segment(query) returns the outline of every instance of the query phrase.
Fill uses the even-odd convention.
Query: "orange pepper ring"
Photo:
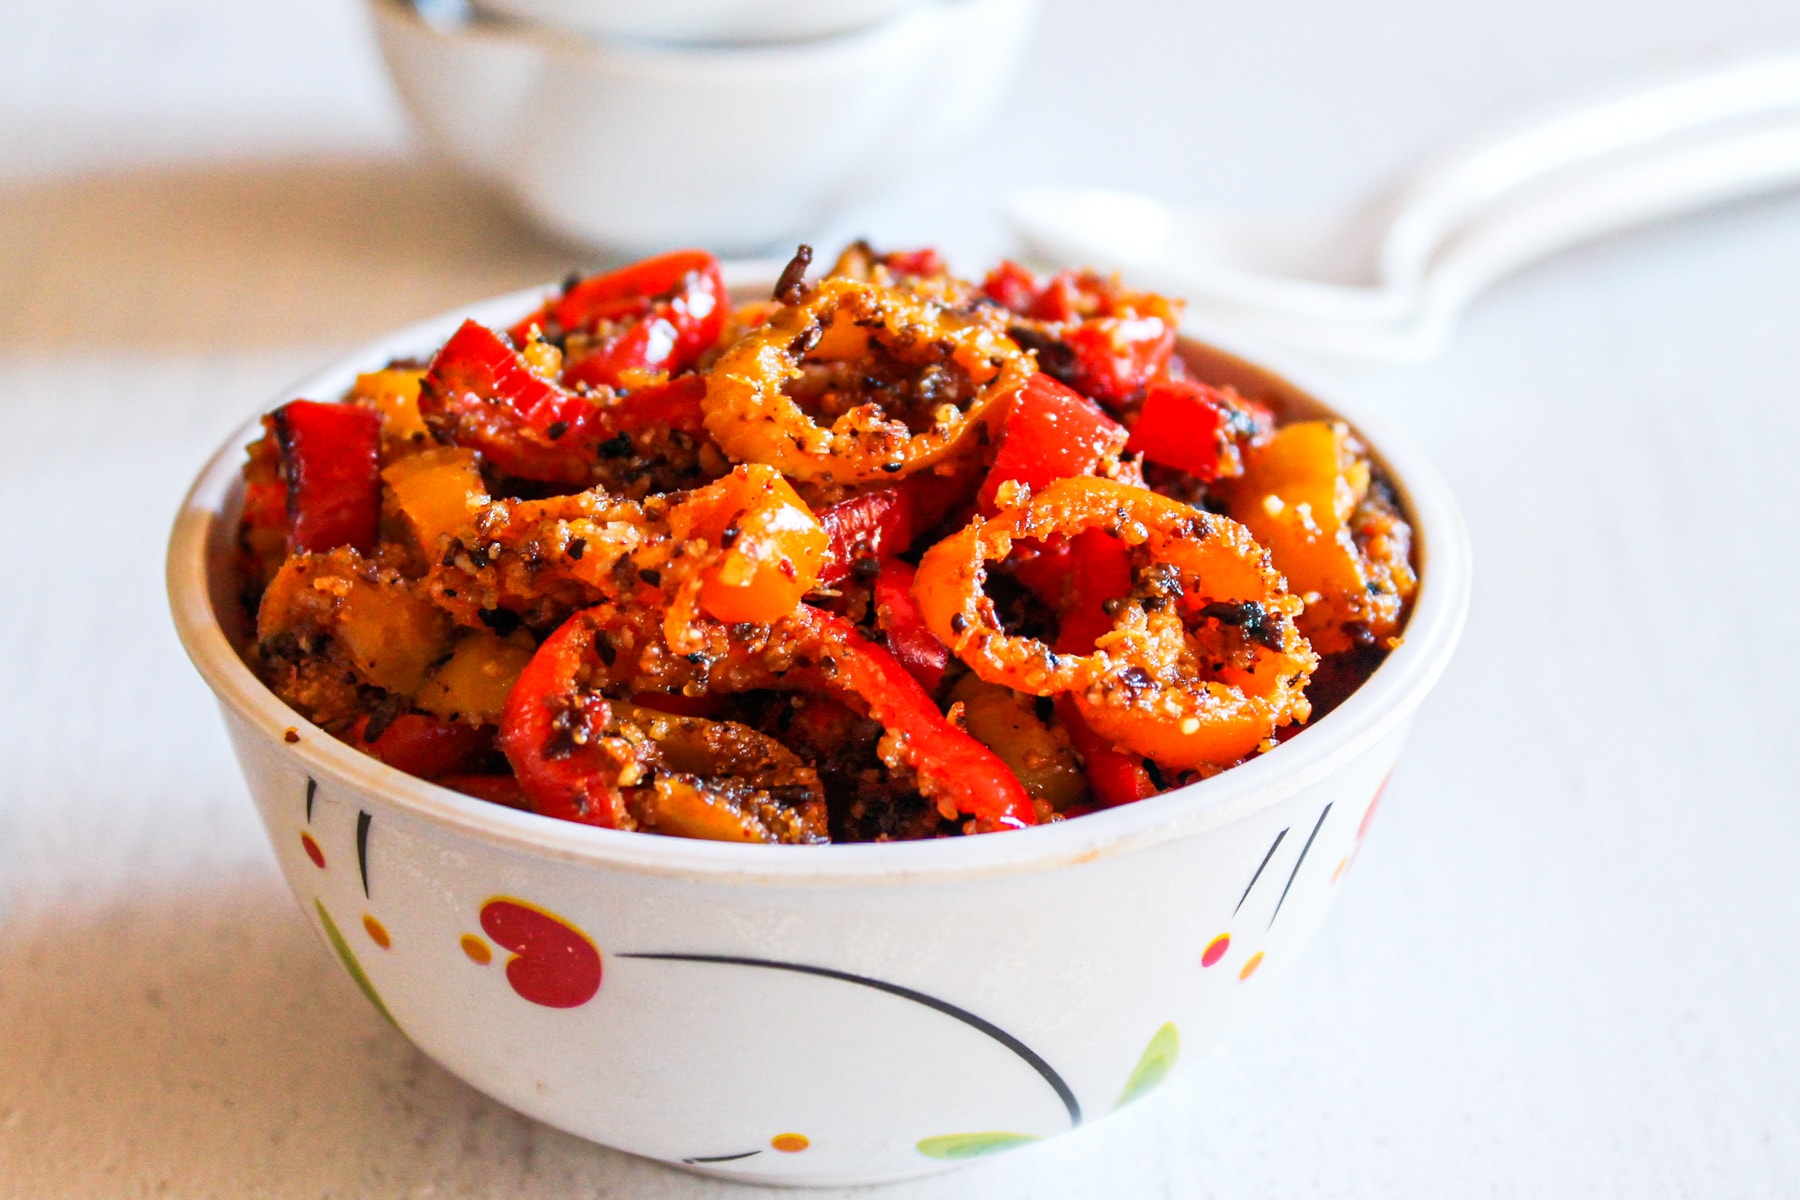
[[[733,460],[765,462],[797,480],[848,483],[893,480],[928,467],[954,454],[988,419],[999,400],[1021,387],[1034,371],[1034,360],[989,317],[952,312],[931,298],[841,276],[824,280],[803,303],[784,307],[725,351],[710,371],[704,408],[706,430]],[[868,405],[858,405],[824,429],[781,389],[799,374],[799,360],[840,310],[899,342],[949,347],[945,352],[981,389],[958,418],[903,437],[894,432],[892,420],[871,423]]]
[[[1291,619],[1301,608],[1243,525],[1136,487],[1093,476],[1058,479],[1022,506],[972,524],[929,550],[920,564],[914,591],[927,624],[983,680],[1039,696],[1070,692],[1093,730],[1117,744],[1169,766],[1188,769],[1221,764],[1247,755],[1282,722],[1304,718],[1310,710],[1302,689],[1318,660]],[[1280,648],[1262,645],[1257,652],[1262,694],[1249,694],[1241,685],[1195,680],[1176,687],[1157,679],[1156,666],[1115,652],[1123,640],[1103,635],[1100,646],[1086,655],[1057,654],[1041,640],[1005,633],[983,589],[987,561],[1005,557],[1014,539],[1070,536],[1097,527],[1147,549],[1151,558],[1205,579],[1207,599],[1261,604]],[[1115,634],[1133,620],[1127,611],[1114,624]]]

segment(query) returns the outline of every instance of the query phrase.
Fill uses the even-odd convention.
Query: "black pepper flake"
[[[400,713],[406,702],[404,697],[396,694],[390,694],[383,699],[370,714],[361,736],[364,744],[372,744],[378,740]]]
[[[890,474],[899,472],[904,469],[904,462],[895,461],[882,464],[881,470]]]
[[[627,432],[622,432],[602,442],[597,446],[597,451],[602,458],[612,459],[626,457],[633,453],[633,444],[630,436]]]
[[[478,610],[478,616],[482,623],[502,637],[508,636],[522,625],[522,619],[518,613],[502,608],[484,608]]]
[[[637,573],[640,580],[653,587],[659,586],[661,579],[660,571],[652,568],[641,568]]]
[[[823,339],[824,329],[822,325],[814,323],[795,337],[788,346],[788,354],[796,359],[804,356],[816,347]]]
[[[587,544],[586,537],[574,537],[567,543],[566,554],[570,559],[578,561],[583,558]]]
[[[950,619],[950,625],[953,632],[959,635],[967,630],[969,623],[965,615],[961,612],[953,613]]]
[[[1246,636],[1269,649],[1278,651],[1282,649],[1280,622],[1271,620],[1271,615],[1259,601],[1234,602],[1220,601],[1207,604],[1198,611],[1198,616],[1214,619],[1227,626],[1241,627]]]
[[[552,442],[558,441],[568,432],[569,422],[565,420],[556,420],[546,427],[546,434]]]
[[[1065,384],[1073,386],[1077,373],[1077,355],[1071,346],[1054,336],[1025,325],[1015,324],[1008,331],[1013,340],[1025,349],[1035,353],[1039,370]]]
[[[1123,688],[1134,696],[1150,688],[1154,682],[1153,678],[1139,666],[1129,665],[1119,674],[1119,681]]]
[[[737,525],[733,524],[727,526],[720,535],[719,542],[722,548],[729,549],[734,545],[741,533],[741,529]]]

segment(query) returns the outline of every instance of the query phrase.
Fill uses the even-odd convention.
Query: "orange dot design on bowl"
[[[783,1153],[798,1153],[806,1150],[810,1145],[810,1140],[803,1134],[789,1132],[779,1134],[773,1137],[770,1142],[772,1148]]]
[[[302,846],[307,856],[317,868],[324,869],[326,865],[325,857],[320,846],[310,833],[302,832],[300,838]]]
[[[1219,962],[1229,950],[1231,942],[1231,937],[1228,932],[1219,934],[1206,946],[1200,960],[1200,965],[1204,968],[1210,968]]]
[[[363,926],[371,941],[384,950],[389,949],[391,945],[391,939],[388,932],[380,921],[372,915],[366,913],[363,918]]]
[[[487,942],[475,935],[464,933],[460,940],[460,946],[467,957],[473,962],[480,965],[486,965],[492,961],[492,952]]]
[[[1240,981],[1247,980],[1254,974],[1263,962],[1264,954],[1261,950],[1248,957],[1239,973]]]

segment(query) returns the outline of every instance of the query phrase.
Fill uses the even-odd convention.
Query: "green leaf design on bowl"
[[[1013,1132],[993,1131],[945,1135],[921,1139],[916,1145],[917,1151],[929,1157],[948,1160],[959,1160],[978,1157],[1011,1149],[1040,1140],[1036,1135]]]
[[[1174,1023],[1170,1022],[1160,1027],[1152,1037],[1128,1079],[1115,1105],[1121,1107],[1140,1098],[1160,1084],[1174,1066],[1179,1056],[1180,1044],[1178,1031]]]
[[[329,941],[349,975],[365,996],[388,1022],[398,1028],[397,1023],[361,967],[359,962],[321,902],[315,898],[315,906]]]

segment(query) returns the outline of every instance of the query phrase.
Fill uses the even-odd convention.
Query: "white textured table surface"
[[[1800,199],[1788,197],[1613,241],[1521,276],[1479,306],[1444,360],[1360,381],[1427,445],[1461,495],[1477,545],[1477,601],[1461,655],[1426,709],[1365,856],[1316,949],[1264,1014],[1176,1088],[1087,1132],[888,1193],[907,1197],[1789,1195],[1800,1192],[1800,762],[1794,753],[1800,640]],[[436,1069],[383,1024],[321,950],[277,877],[206,693],[176,647],[160,598],[161,539],[184,482],[215,440],[294,377],[368,334],[452,304],[559,274],[568,259],[414,156],[350,0],[27,1],[10,5],[0,46],[0,511],[13,513],[0,643],[0,1197],[726,1197],[750,1194],[581,1143],[511,1114]],[[921,184],[858,218],[883,241],[933,240],[974,255],[1003,248],[984,203],[1012,180],[1107,177],[1222,204],[1299,208],[1348,198],[1455,128],[1607,66],[1690,48],[1800,39],[1800,19],[1785,0],[1481,4],[1089,4],[1051,3],[1031,73],[973,185]]]

